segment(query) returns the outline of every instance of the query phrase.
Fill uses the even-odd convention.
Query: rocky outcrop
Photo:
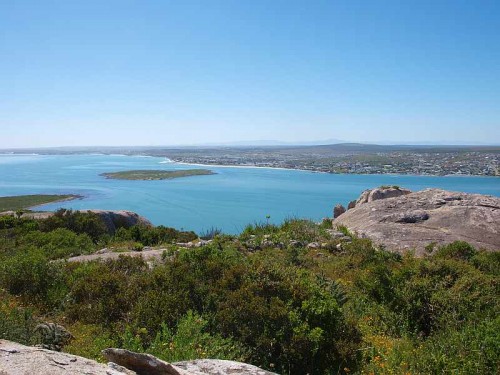
[[[395,186],[382,186],[382,187],[366,190],[362,194],[351,208],[353,208],[361,204],[383,199],[398,197],[404,195],[410,194],[411,192],[410,190],[402,188]]]
[[[110,362],[106,365],[78,356],[44,349],[36,347],[30,347],[4,340],[0,340],[0,375],[25,375],[29,374],[46,375],[88,374],[97,375],[223,375],[236,374],[259,375],[274,375],[272,373],[244,363],[222,360],[206,359],[181,362],[171,364],[148,354],[136,353],[127,350],[110,348],[103,351],[103,356]]]
[[[427,189],[422,191],[410,193],[405,189],[399,189],[399,194],[390,188],[391,193],[378,192],[372,193],[379,190],[375,189],[363,193],[355,207],[351,209],[333,221],[333,226],[344,225],[359,236],[370,238],[376,243],[392,251],[403,251],[415,248],[417,255],[424,253],[425,246],[432,243],[442,245],[458,240],[466,241],[476,247],[494,251],[500,250],[500,198],[489,196],[448,191],[436,189]],[[395,193],[394,197],[387,197]],[[385,199],[379,198],[385,195]]]
[[[334,207],[333,212],[333,217],[336,218],[338,217],[345,212],[346,212],[346,210],[344,206],[340,204],[338,204]]]
[[[347,210],[354,208],[356,205],[356,200],[352,200],[354,201],[350,201],[348,205]]]
[[[215,375],[230,374],[253,375],[273,375],[274,373],[269,372],[255,366],[239,362],[224,360],[202,359],[192,361],[178,362],[174,364],[177,368],[180,368],[186,370],[190,373],[199,374],[208,374]]]
[[[25,375],[29,374],[46,375],[90,374],[97,375],[123,375],[127,372],[120,371],[86,358],[35,347],[30,347],[0,339],[0,375]]]
[[[159,262],[162,258],[163,254],[167,249],[165,248],[156,249],[139,251],[112,252],[108,252],[96,253],[87,255],[83,255],[72,257],[67,259],[68,262],[85,262],[99,260],[105,261],[108,260],[116,260],[121,256],[136,257],[141,258],[147,262],[158,260]]]
[[[114,233],[118,228],[123,227],[128,228],[135,225],[143,225],[150,226],[152,225],[150,221],[134,212],[122,210],[115,211],[109,210],[87,210],[97,214],[101,217],[110,233]]]
[[[109,348],[102,351],[103,356],[110,362],[132,371],[139,375],[191,375],[193,373],[176,367],[149,354],[137,353],[122,349]]]

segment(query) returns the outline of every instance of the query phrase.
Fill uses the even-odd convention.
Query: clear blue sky
[[[222,1],[72,0],[50,1],[0,0],[0,147],[79,145],[158,145],[261,140],[303,141],[335,138],[352,141],[430,141],[500,143],[500,1],[457,0],[449,1],[371,1],[305,1],[247,0]]]

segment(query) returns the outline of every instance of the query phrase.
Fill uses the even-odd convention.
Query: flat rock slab
[[[176,367],[187,371],[193,374],[221,375],[232,374],[259,375],[276,375],[276,374],[262,369],[258,367],[251,365],[239,362],[225,360],[207,359],[198,359],[200,360],[186,361],[173,363]]]
[[[82,374],[105,375],[123,375],[127,373],[120,371],[111,368],[103,364],[85,358],[64,353],[56,352],[35,347],[30,347],[4,340],[0,340],[0,375],[57,375]]]
[[[0,340],[0,375],[71,375],[76,374],[99,375],[232,375],[236,374],[257,375],[277,375],[248,364],[226,360],[210,359],[195,360],[171,364],[148,354],[137,353],[122,349],[110,348],[103,350],[104,357],[109,361],[108,365],[74,355],[28,346],[5,340]]]
[[[417,255],[423,255],[426,245],[433,243],[443,245],[458,240],[467,242],[479,249],[494,251],[500,250],[500,198],[485,195],[454,192],[437,189],[427,189],[397,197],[375,200],[357,205],[344,213],[333,221],[334,228],[338,225],[344,225],[359,236],[370,238],[377,244],[382,245],[388,250],[398,252],[415,249]]]
[[[117,260],[120,256],[137,257],[141,257],[144,261],[161,260],[163,254],[166,249],[158,249],[156,250],[130,251],[124,252],[111,252],[96,254],[83,255],[72,257],[67,259],[68,262],[85,262],[99,260]]]

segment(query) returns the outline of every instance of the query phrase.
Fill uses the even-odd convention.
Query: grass
[[[177,170],[173,171],[155,170],[135,170],[115,172],[103,173],[100,175],[110,179],[133,180],[159,180],[172,179],[184,177],[203,175],[210,175],[215,174],[213,171],[205,169],[192,169],[190,170]]]
[[[44,204],[80,198],[80,196],[76,195],[50,195],[39,194],[35,195],[30,195],[12,196],[0,197],[0,212],[9,211],[13,211],[30,208],[31,207]]]

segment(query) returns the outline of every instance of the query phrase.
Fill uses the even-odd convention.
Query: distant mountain
[[[382,140],[374,142],[368,141],[359,142],[365,144],[390,145],[397,145],[420,146],[499,146],[500,142],[485,142],[463,141],[446,141],[442,140],[434,141],[401,141],[397,142],[393,141],[387,141]]]
[[[225,142],[219,143],[213,142],[211,143],[197,144],[197,146],[306,146],[334,144],[346,143],[346,141],[338,139],[325,139],[327,140],[307,141],[289,141],[267,140],[255,140],[243,141]]]

